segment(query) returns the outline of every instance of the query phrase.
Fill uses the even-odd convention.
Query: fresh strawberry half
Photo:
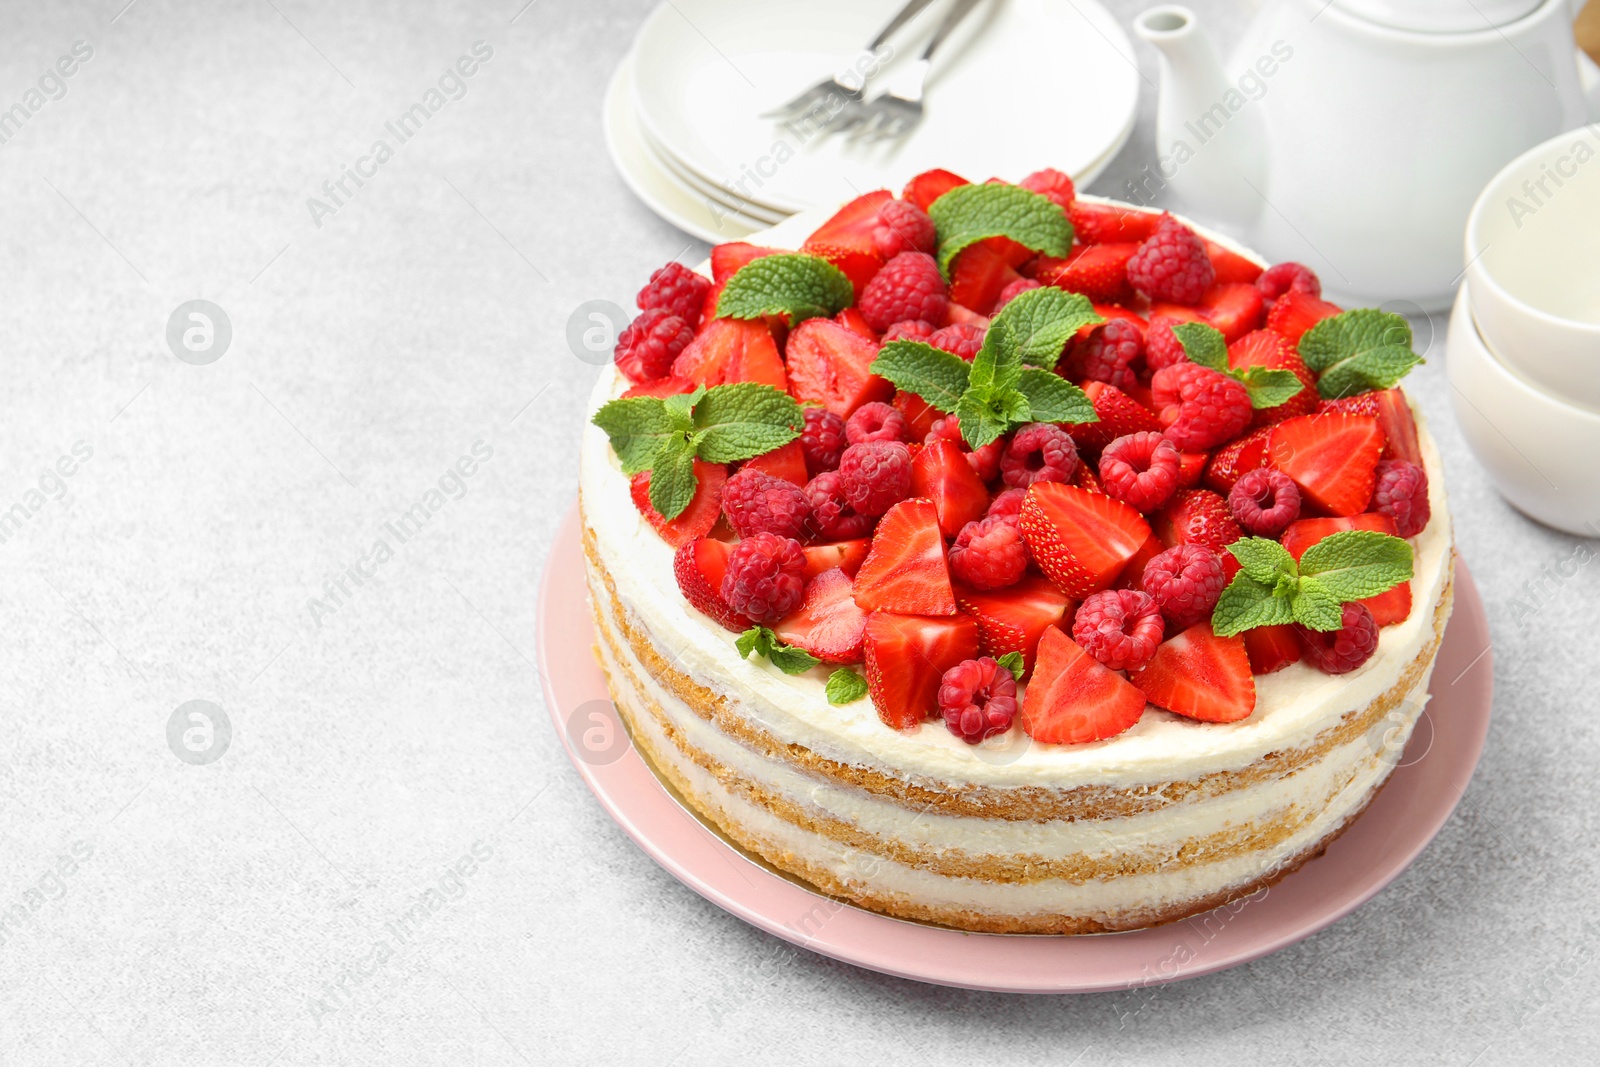
[[[868,537],[808,546],[803,549],[806,560],[804,576],[810,579],[825,571],[836,568],[853,578],[868,554],[871,542]]]
[[[1254,628],[1246,631],[1242,634],[1252,672],[1257,675],[1272,673],[1300,660],[1303,651],[1292,625],[1275,625]]]
[[[1309,547],[1331,534],[1353,529],[1368,530],[1398,537],[1398,531],[1391,517],[1380,513],[1364,513],[1346,518],[1316,518],[1299,520],[1289,526],[1282,537],[1283,546],[1298,561]],[[1411,583],[1406,581],[1377,596],[1360,600],[1370,610],[1380,627],[1405,621],[1411,613],[1413,602]]]
[[[1267,465],[1267,442],[1270,435],[1270,427],[1255,431],[1224,446],[1213,453],[1207,465],[1204,477],[1205,485],[1226,497],[1240,477],[1247,472]]]
[[[1145,567],[1154,558],[1169,547],[1152,531],[1125,566],[1118,578],[1116,584],[1118,588],[1128,588],[1142,591],[1142,579]]]
[[[1145,431],[1159,432],[1162,428],[1159,420],[1155,414],[1116,387],[1097,381],[1085,381],[1080,384],[1093,404],[1099,421],[1092,423],[1075,424],[1065,427],[1079,447],[1091,451],[1100,449],[1118,437]]]
[[[847,276],[852,282],[855,297],[858,301],[863,290],[885,263],[875,250],[864,250],[854,246],[845,246],[823,243],[814,239],[807,241],[803,248],[806,253],[826,260]]]
[[[1382,458],[1406,460],[1420,467],[1424,466],[1416,424],[1412,409],[1403,392],[1397,387],[1324,402],[1320,410],[1375,417],[1386,439]]]
[[[958,253],[950,265],[950,300],[978,314],[987,315],[992,311],[1001,291],[1010,283],[1022,279],[1015,267],[1031,258],[1033,254],[1029,249],[1005,237],[994,237],[970,245]]]
[[[696,537],[683,543],[674,556],[674,573],[680,590],[692,607],[713,619],[730,631],[741,632],[753,625],[749,619],[731,608],[721,596],[721,589],[732,544],[703,537]]]
[[[980,647],[984,654],[997,658],[1011,652],[1020,652],[1024,657],[1025,669],[1032,669],[1039,640],[1045,632],[1063,622],[1073,602],[1047,578],[1035,575],[1025,577],[1015,585],[1001,590],[981,591],[962,586],[955,587],[959,609],[976,620],[980,636]]]
[[[1332,412],[1284,420],[1271,428],[1267,450],[1268,462],[1294,480],[1310,503],[1324,513],[1348,517],[1362,513],[1373,495],[1375,470],[1383,449],[1384,439],[1375,417]]]
[[[860,195],[842,207],[827,221],[809,236],[802,247],[802,251],[811,252],[815,249],[847,249],[877,257],[873,233],[879,222],[878,210],[881,205],[894,197],[888,190],[877,190]]]
[[[940,532],[946,538],[954,538],[967,523],[983,517],[988,507],[989,497],[986,487],[959,446],[948,440],[938,439],[922,448],[913,459],[911,471],[911,492],[913,496],[931,500],[935,508]]]
[[[1342,309],[1337,305],[1300,291],[1290,291],[1277,299],[1267,319],[1267,326],[1297,344],[1302,335],[1318,322],[1340,313]]]
[[[1104,740],[1124,732],[1138,722],[1146,707],[1146,695],[1116,672],[1107,669],[1058,628],[1047,629],[1039,642],[1037,661],[1025,691],[1020,717],[1023,730],[1035,740],[1048,743],[1075,744]]]
[[[759,382],[787,392],[788,384],[783,362],[768,326],[759,320],[713,319],[678,356],[673,365],[673,375],[707,387],[737,382]]]
[[[1102,244],[1088,244],[1075,247],[1065,259],[1049,261],[1037,270],[1035,276],[1041,285],[1058,287],[1069,292],[1081,293],[1096,303],[1111,303],[1127,298],[1131,293],[1127,278],[1127,265],[1140,246],[1135,243],[1117,242]]]
[[[729,278],[744,266],[758,258],[780,252],[781,250],[752,244],[747,242],[731,242],[714,246],[711,251],[710,262],[713,279],[719,287]]]
[[[1315,412],[1319,399],[1314,377],[1298,354],[1293,344],[1271,329],[1262,329],[1250,332],[1232,341],[1228,349],[1229,366],[1238,369],[1254,366],[1292,371],[1303,383],[1301,391],[1280,405],[1255,411],[1251,427],[1257,428]]]
[[[665,541],[675,548],[694,538],[708,534],[716,524],[721,512],[721,492],[728,475],[726,467],[697,459],[692,462],[698,487],[687,508],[672,520],[665,519],[652,505],[649,498],[650,472],[646,471],[633,475],[630,481],[630,493],[638,510]]]
[[[957,608],[948,568],[944,538],[939,529],[935,505],[928,499],[912,498],[894,505],[880,520],[868,554],[855,576],[855,599],[864,610],[927,615],[955,615]]]
[[[1206,250],[1215,271],[1217,284],[1241,283],[1253,284],[1265,269],[1251,260],[1209,240],[1204,240]]]
[[[795,440],[772,451],[755,457],[745,462],[741,468],[751,468],[803,487],[808,480],[803,449],[799,441]]]
[[[800,608],[774,624],[773,629],[783,642],[801,648],[827,663],[855,663],[862,659],[867,616],[853,600],[851,579],[840,569],[833,568],[809,580]]]
[[[989,317],[972,310],[958,303],[951,301],[942,326],[959,325],[973,325],[987,328]]]
[[[1151,528],[1134,508],[1116,499],[1062,483],[1037,481],[1029,489],[1020,511],[1020,528],[1037,565],[1069,596],[1078,599],[1109,585],[1150,535]]]
[[[622,394],[622,398],[645,397],[661,398],[693,392],[696,384],[684,378],[669,375],[652,381],[632,386]]]
[[[1243,535],[1226,500],[1219,494],[1205,489],[1179,490],[1170,503],[1152,517],[1153,532],[1169,547],[1181,544],[1199,544],[1224,556],[1224,563],[1233,557],[1224,549]]]
[[[1076,241],[1085,244],[1118,243],[1141,243],[1154,234],[1160,222],[1161,213],[1128,209],[1109,204],[1089,203],[1077,198],[1068,209],[1069,218],[1073,225]]]
[[[1210,458],[1209,454],[1202,452],[1180,452],[1178,478],[1179,489],[1190,489],[1199,486]]]
[[[913,441],[923,441],[932,429],[934,423],[943,417],[943,413],[932,407],[914,393],[896,390],[891,403],[906,419],[910,436]]]
[[[1218,283],[1206,292],[1197,308],[1203,320],[1222,333],[1230,344],[1261,325],[1265,301],[1259,289],[1248,283]]]
[[[867,322],[863,314],[855,307],[844,308],[835,318],[835,322],[860,335],[867,340],[877,343],[879,339],[878,335]]]
[[[964,615],[936,618],[876,611],[867,616],[864,643],[864,659],[870,696],[882,722],[896,729],[911,729],[938,710],[938,692],[943,672],[978,654],[978,627],[974,620]]]
[[[888,400],[894,387],[886,380],[870,373],[870,366],[880,346],[846,327],[827,319],[812,318],[789,334],[786,349],[791,392],[799,401],[813,401],[846,419],[864,403]]]
[[[947,170],[933,169],[917,175],[908,182],[902,194],[902,198],[925,211],[941,196],[952,189],[964,185],[971,184],[968,180]]]
[[[1248,653],[1241,637],[1217,637],[1208,621],[1202,621],[1163,642],[1144,669],[1131,674],[1130,679],[1153,704],[1184,716],[1206,722],[1234,722],[1249,716],[1255,707],[1256,691]]]

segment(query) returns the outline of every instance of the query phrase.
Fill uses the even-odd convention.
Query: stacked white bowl
[[[1555,137],[1512,161],[1489,183],[1474,206],[1466,233],[1467,278],[1458,296],[1449,329],[1448,372],[1454,405],[1466,439],[1505,498],[1537,521],[1580,536],[1600,537],[1600,127],[1589,127]]]

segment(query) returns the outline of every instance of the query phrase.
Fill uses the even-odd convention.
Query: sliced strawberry
[[[1331,412],[1286,420],[1272,427],[1267,446],[1268,463],[1294,480],[1310,504],[1326,514],[1349,516],[1363,513],[1372,496],[1375,481],[1374,472],[1383,448],[1384,436],[1374,417]]]
[[[986,327],[990,321],[988,316],[981,314],[955,302],[951,302],[943,322],[935,325],[943,326],[967,324]]]
[[[1420,467],[1424,466],[1414,414],[1405,394],[1397,387],[1323,402],[1320,409],[1375,417],[1384,435],[1385,445],[1382,458],[1406,460]]]
[[[728,475],[726,467],[697,459],[692,462],[698,487],[687,508],[672,520],[665,519],[652,505],[649,498],[650,472],[646,471],[633,475],[630,481],[630,492],[637,509],[665,541],[675,548],[694,538],[708,534],[716,524],[721,514],[721,492]]]
[[[1232,556],[1224,550],[1243,534],[1226,501],[1220,494],[1205,489],[1179,490],[1168,504],[1152,517],[1151,524],[1157,536],[1169,547],[1181,544],[1199,544],[1222,555],[1225,569]]]
[[[1398,537],[1398,530],[1390,516],[1379,513],[1364,513],[1346,518],[1321,518],[1303,519],[1291,524],[1282,537],[1283,546],[1298,561],[1311,546],[1331,534],[1352,529],[1369,530]],[[1360,601],[1369,608],[1380,627],[1402,622],[1410,615],[1413,603],[1411,584],[1408,580],[1381,594]]]
[[[835,568],[821,573],[809,581],[800,607],[774,625],[773,630],[783,642],[803,649],[826,663],[853,663],[861,661],[867,616],[853,601],[851,580],[841,569]]]
[[[761,471],[774,477],[781,478],[803,487],[808,480],[803,449],[799,441],[795,440],[774,450],[746,461],[743,466]]]
[[[1079,447],[1093,451],[1102,448],[1118,437],[1133,433],[1147,431],[1159,432],[1162,427],[1156,415],[1116,387],[1095,380],[1080,383],[1094,406],[1099,422],[1067,425],[1066,429]]]
[[[623,398],[644,397],[662,398],[692,392],[695,387],[695,383],[682,378],[669,375],[652,381],[632,386],[622,394]]]
[[[752,244],[747,242],[731,242],[717,245],[711,249],[710,262],[713,279],[719,287],[730,277],[744,266],[758,258],[780,252],[781,250]]]
[[[837,323],[859,334],[864,338],[875,343],[879,340],[878,334],[869,325],[860,311],[854,307],[849,307],[842,310],[834,319]]]
[[[1242,634],[1252,672],[1257,675],[1272,673],[1300,660],[1303,651],[1292,625],[1273,625],[1247,630]]]
[[[800,401],[815,401],[845,419],[864,403],[888,400],[894,388],[887,380],[871,374],[870,367],[879,346],[846,327],[827,319],[814,318],[806,321],[789,334],[786,349],[791,392]]]
[[[1093,301],[1108,303],[1119,301],[1130,295],[1126,271],[1128,262],[1138,250],[1138,243],[1113,243],[1076,246],[1064,260],[1055,261],[1039,269],[1035,277],[1041,284],[1083,294]]]
[[[878,210],[881,205],[894,197],[888,190],[877,190],[860,195],[846,204],[809,236],[802,246],[802,251],[810,253],[814,248],[829,249],[848,249],[877,257],[873,233],[879,222]]]
[[[1148,318],[1152,321],[1159,315],[1173,321],[1168,325],[1174,325],[1185,322],[1204,322],[1205,318],[1199,309],[1186,306],[1162,302],[1152,302],[1148,309]]]
[[[1134,210],[1107,204],[1089,203],[1077,198],[1067,211],[1073,225],[1076,241],[1085,244],[1094,244],[1130,242],[1136,244],[1144,241],[1154,234],[1161,218],[1161,213]]]
[[[1254,411],[1251,428],[1259,428],[1316,411],[1319,399],[1314,377],[1296,351],[1295,346],[1273,330],[1263,329],[1250,332],[1230,343],[1228,351],[1228,364],[1234,368],[1257,366],[1273,369],[1290,370],[1304,383],[1302,389],[1283,404]]]
[[[1265,298],[1253,284],[1218,282],[1204,295],[1197,309],[1206,322],[1221,332],[1230,344],[1261,325]]]
[[[825,259],[847,276],[852,282],[855,298],[859,299],[863,290],[885,263],[875,250],[819,242],[813,239],[807,241],[803,248],[806,253]]]
[[[947,564],[945,541],[939,529],[935,505],[927,499],[913,498],[894,505],[880,520],[869,552],[856,575],[855,598],[863,610],[929,615],[953,615],[957,609]]]
[[[924,440],[936,421],[943,417],[943,413],[932,407],[914,393],[896,390],[891,403],[905,417],[911,439],[916,442]]]
[[[1026,688],[1020,714],[1022,728],[1034,740],[1047,743],[1074,744],[1104,740],[1124,732],[1138,722],[1146,707],[1146,695],[1124,678],[1099,663],[1061,630],[1052,627],[1044,633],[1038,647],[1038,662]]]
[[[806,558],[805,577],[810,579],[827,570],[838,568],[853,579],[870,548],[870,538],[860,538],[808,546],[803,549]]]
[[[1072,601],[1048,579],[1030,574],[1011,587],[990,591],[980,591],[963,586],[955,587],[959,609],[976,620],[979,629],[981,649],[984,654],[997,658],[1011,652],[1020,652],[1024,657],[1025,669],[1031,669],[1039,640],[1045,631],[1061,623],[1072,607]]]
[[[1316,323],[1339,313],[1342,309],[1338,306],[1306,293],[1298,291],[1290,291],[1277,299],[1267,318],[1267,326],[1276,331],[1292,342],[1297,343],[1302,335]]]
[[[911,729],[938,710],[938,692],[943,672],[978,654],[978,627],[974,620],[964,615],[936,618],[876,611],[867,616],[864,646],[864,658],[870,696],[882,721],[895,729]]]
[[[1202,621],[1163,642],[1144,669],[1131,674],[1130,679],[1153,704],[1189,718],[1207,722],[1234,722],[1249,716],[1255,707],[1256,691],[1249,658],[1243,639],[1237,636],[1224,638],[1214,634],[1209,621]]]
[[[1145,567],[1149,561],[1167,549],[1167,545],[1152,531],[1151,535],[1142,543],[1133,556],[1124,567],[1117,580],[1116,586],[1120,588],[1142,589],[1142,578]]]
[[[764,322],[714,318],[677,357],[671,370],[674,375],[706,387],[737,382],[760,382],[787,392],[788,382],[783,363],[770,331]]]
[[[730,631],[740,632],[754,625],[749,619],[732,609],[721,596],[721,589],[732,544],[704,537],[696,537],[681,544],[674,557],[674,573],[681,592],[693,608],[710,617]]]
[[[941,196],[952,189],[964,185],[971,184],[968,180],[947,170],[933,169],[917,175],[908,182],[902,194],[902,198],[925,211]]]
[[[1075,469],[1070,484],[1094,493],[1104,493],[1103,486],[1092,464],[1085,462],[1080,462]]]
[[[1214,268],[1217,284],[1242,283],[1253,284],[1263,272],[1264,268],[1255,262],[1212,241],[1203,239],[1208,255]]]
[[[1180,456],[1178,476],[1178,485],[1180,489],[1189,489],[1194,488],[1200,484],[1210,458],[1209,454],[1201,452],[1181,452]]]
[[[1212,456],[1207,466],[1204,478],[1205,485],[1224,496],[1231,492],[1233,486],[1244,473],[1267,465],[1267,442],[1271,431],[1269,427],[1248,434],[1218,449]]]
[[[1029,489],[1020,512],[1020,526],[1026,542],[1038,566],[1069,596],[1079,599],[1108,586],[1150,535],[1150,527],[1134,508],[1116,499],[1062,483],[1037,481]]]
[[[994,237],[970,245],[958,253],[950,265],[950,300],[978,314],[987,315],[992,311],[1001,291],[1009,284],[1022,278],[1015,267],[1031,258],[1033,253],[1025,247],[1005,237]]]
[[[931,500],[935,506],[940,531],[945,538],[954,538],[967,523],[983,517],[988,507],[989,497],[986,487],[959,446],[948,440],[938,439],[919,450],[912,462],[911,477],[911,492],[913,496]]]

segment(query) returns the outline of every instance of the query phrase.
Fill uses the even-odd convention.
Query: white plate
[[[758,117],[842,64],[886,21],[902,0],[765,0],[671,0],[650,14],[636,39],[634,103],[640,125],[662,150],[713,187],[733,186],[751,202],[789,212],[842,201],[872,188],[898,188],[920,171],[942,166],[977,182],[996,175],[1013,181],[1043,166],[1055,166],[1085,185],[1126,140],[1136,117],[1140,77],[1133,47],[1117,21],[1094,0],[985,0],[935,58],[926,93],[926,117],[915,133],[891,146],[851,145],[839,137],[801,135]],[[914,33],[897,38],[895,64],[909,60],[921,47]],[[947,5],[935,4],[915,24],[926,29],[941,18]]]
[[[790,213],[739,197],[737,193],[718,188],[686,167],[666,150],[651,139],[647,130],[639,128],[638,133],[642,143],[651,156],[671,177],[676,183],[686,186],[694,195],[712,200],[742,214],[774,224],[790,217]]]

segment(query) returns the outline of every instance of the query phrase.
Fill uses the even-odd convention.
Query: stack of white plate
[[[899,8],[903,0],[668,0],[652,11],[610,83],[603,113],[610,155],[628,185],[652,210],[690,234],[714,243],[739,239],[799,211],[834,204],[878,187],[898,190],[912,175],[939,166],[977,181],[995,175],[1012,181],[1047,165],[1068,172],[1082,186],[1099,173],[1125,143],[1135,122],[1140,76],[1131,42],[1112,16],[1093,0],[985,0],[936,54],[926,88],[924,121],[913,133],[891,144],[865,144],[759,116],[847,65]],[[917,55],[950,4],[936,1],[891,40],[892,54],[867,88],[869,97]]]

